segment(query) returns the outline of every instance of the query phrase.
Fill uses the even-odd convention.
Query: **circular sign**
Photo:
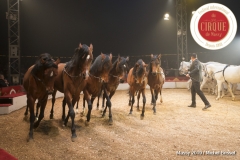
[[[215,3],[210,3],[204,5],[197,9],[198,10],[194,13],[190,23],[190,27],[191,33],[194,39],[198,44],[204,48],[211,50],[215,50],[223,48],[227,46],[234,38],[236,34],[237,28],[237,24],[236,19],[234,15],[229,8],[221,4]]]

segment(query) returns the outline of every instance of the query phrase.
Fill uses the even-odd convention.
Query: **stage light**
[[[169,14],[167,12],[164,16],[164,20],[169,20]]]

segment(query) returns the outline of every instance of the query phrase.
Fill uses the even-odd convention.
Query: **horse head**
[[[34,78],[38,81],[40,81],[45,88],[48,93],[49,94],[53,93],[54,89],[54,83],[55,79],[58,74],[58,64],[60,63],[60,59],[58,58],[55,62],[52,58],[49,53],[43,53],[45,54],[41,54],[34,67],[32,71],[32,74]]]
[[[129,57],[126,57],[126,58],[118,56],[118,59],[114,62],[113,66],[117,67],[116,68],[116,72],[118,73],[116,73],[119,77],[120,79],[124,77],[125,77],[125,75],[128,71],[129,69],[128,64],[127,62],[129,61]]]
[[[98,79],[105,81],[103,82],[108,82],[108,77],[109,73],[112,68],[112,56],[111,52],[110,55],[105,54],[101,53],[95,60],[93,64],[90,69],[90,74],[94,76],[95,77],[100,78]]]
[[[183,61],[180,63],[179,74],[182,75],[187,74],[189,69],[190,69],[190,67],[191,63],[189,62]]]
[[[133,75],[134,73],[136,83],[142,84],[145,79],[147,75],[145,74],[147,73],[146,68],[148,65],[144,63],[145,62],[141,59],[139,60],[138,60],[134,67],[133,71]]]
[[[161,54],[157,55],[155,55],[151,54],[151,58],[150,69],[150,73],[152,73],[155,77],[159,71],[158,72],[160,65],[161,67]]]
[[[91,65],[93,58],[93,53],[92,55],[93,50],[93,46],[91,43],[90,46],[88,46],[85,44],[81,45],[83,44],[80,43],[78,48],[75,50],[75,54],[77,54],[78,67],[81,71],[81,73],[85,74],[89,69]]]

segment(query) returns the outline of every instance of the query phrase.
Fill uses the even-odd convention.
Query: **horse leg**
[[[139,106],[139,101],[141,92],[139,90],[137,98],[138,99],[137,104],[137,111],[140,111]]]
[[[39,126],[40,122],[44,117],[44,111],[47,103],[48,95],[46,94],[44,98],[40,101],[38,103],[40,102],[41,108],[40,107],[40,112],[38,120],[34,123],[34,128],[37,128]]]
[[[27,104],[26,109],[24,114],[26,118],[27,114],[28,116],[28,110],[29,106]]]
[[[98,95],[97,100],[97,110],[99,110],[99,101],[100,95]]]
[[[86,98],[84,94],[83,95],[83,109],[81,113],[81,116],[84,116],[85,114],[85,104]]]
[[[41,106],[41,102],[40,104],[39,100],[36,106],[36,120],[38,120],[38,115],[39,109]]]
[[[159,92],[160,98],[160,103],[162,103],[163,102],[162,97],[161,91],[162,93],[162,87],[161,87]]]
[[[105,98],[106,100],[106,96],[103,92],[102,99],[102,110],[104,110]],[[106,107],[107,109],[107,104]],[[107,103],[107,102],[106,101],[106,103]]]
[[[103,114],[102,112],[102,117],[104,117],[107,109],[108,105],[107,106],[108,101],[106,102],[106,106],[104,106],[105,102],[105,97],[106,99],[105,92],[103,92],[103,93],[102,97],[103,95],[102,100],[102,110]]]
[[[135,94],[134,96],[135,92],[133,92],[133,93],[130,97],[132,98],[131,102],[131,106],[130,113],[128,114],[132,114],[133,109],[133,105],[135,101]]]
[[[220,96],[220,94],[222,86],[222,82],[221,81],[217,81],[218,91],[217,97],[216,100],[219,100]]]
[[[159,89],[155,89],[157,90],[154,90],[155,94],[155,99],[157,102],[158,97]]]
[[[109,110],[109,125],[112,125],[113,124],[112,115],[111,108],[112,104],[111,103],[110,98],[107,93],[106,89],[104,87],[104,94],[107,100],[106,103],[106,107],[104,111],[103,112],[104,116],[106,112],[106,109],[108,106]]]
[[[62,102],[62,121],[64,121],[66,117],[65,110],[66,103],[66,99],[65,96]]]
[[[154,93],[155,95],[154,90],[153,88],[149,89],[151,90],[152,100],[153,108],[152,108],[155,114],[156,112],[156,107],[155,109],[156,103],[156,101]]]
[[[69,116],[70,116],[72,121],[72,125],[71,130],[72,134],[71,138],[73,142],[76,137],[77,137],[76,132],[74,120],[75,118],[75,114],[73,106],[71,101],[72,97],[73,96],[69,93],[65,93],[66,102],[69,108],[68,114],[64,122],[65,127],[66,126],[68,121]]]
[[[142,110],[141,119],[145,118],[144,117],[145,107],[146,102],[145,89],[142,91],[143,101],[143,106]]]
[[[34,103],[36,99],[32,99],[34,98],[29,95],[27,95],[27,106],[29,107],[30,113],[30,125],[29,136],[28,141],[32,140],[33,138],[33,130],[35,118],[34,111]]]
[[[79,106],[80,96],[79,99],[77,102],[76,110],[78,114],[79,113],[78,106]]]
[[[54,111],[54,106],[56,98],[55,99],[57,90],[53,90],[55,91],[52,93],[52,107],[50,113],[50,119],[53,119],[53,111],[54,113],[53,109]]]
[[[131,96],[129,92],[129,104],[127,105],[131,106],[132,105]]]
[[[232,97],[232,101],[236,100],[235,99],[235,97],[233,93],[231,88],[231,84],[229,83],[227,84],[228,88],[228,89]]]
[[[222,90],[222,94],[221,98],[223,98],[225,94],[225,89],[224,84],[223,82],[221,86]]]

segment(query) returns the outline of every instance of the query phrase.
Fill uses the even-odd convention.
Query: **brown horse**
[[[121,78],[125,77],[125,75],[128,69],[128,65],[127,62],[129,61],[129,57],[126,58],[118,56],[118,59],[113,63],[113,67],[110,71],[108,77],[108,82],[102,87],[105,87],[109,96],[109,100],[114,95],[117,88],[119,84]],[[107,106],[104,109],[105,97],[106,99],[105,94],[103,94],[102,103],[103,112],[102,117],[104,117],[106,112]],[[100,95],[98,96],[97,109],[99,108],[99,99]],[[109,124],[112,124],[112,120],[111,123]]]
[[[86,72],[91,64],[93,59],[93,55],[92,54],[93,50],[93,46],[91,43],[89,48],[86,44],[81,45],[81,43],[77,49],[76,49],[74,54],[71,60],[65,64],[66,63],[60,63],[58,66],[58,76],[57,76],[55,81],[54,86],[55,89],[54,94],[56,94],[57,90],[63,93],[64,93],[63,108],[63,114],[62,119],[64,120],[64,124],[66,127],[69,117],[71,117],[72,123],[71,131],[72,133],[72,140],[77,137],[76,133],[74,120],[75,116],[75,113],[73,108],[76,102],[77,101],[78,101],[80,96],[80,92],[82,91],[86,84]],[[53,95],[52,104],[52,108],[50,118],[52,117],[53,119],[53,108],[55,101],[55,95],[54,95]],[[67,104],[69,108],[69,110],[66,119],[65,116],[65,104]]]
[[[40,55],[38,60],[36,61],[35,65],[31,66],[27,71],[24,76],[23,82],[23,86],[27,94],[27,106],[25,114],[26,116],[28,113],[28,107],[30,110],[30,125],[29,140],[33,139],[33,128],[37,128],[38,127],[41,120],[43,120],[45,107],[47,102],[48,94],[51,94],[54,90],[54,83],[55,79],[58,74],[58,67],[59,59],[55,62],[52,58],[49,53],[45,53]],[[37,98],[39,102],[41,107],[39,118],[34,124],[35,119],[34,110],[34,105]]]
[[[83,110],[82,114],[84,115],[85,104],[85,100],[87,100],[88,104],[88,109],[86,125],[89,123],[91,114],[92,106],[93,103],[95,99],[100,93],[104,82],[108,82],[108,77],[109,73],[112,68],[112,54],[108,55],[101,53],[95,60],[91,67],[89,72],[89,76],[87,80],[87,84],[83,91],[84,95],[83,102]],[[103,87],[103,90],[105,95],[107,99],[107,105],[109,108],[109,122],[112,123],[111,104],[109,97],[107,94],[105,87]]]
[[[156,113],[156,101],[158,98],[158,92],[160,95],[160,103],[162,103],[162,93],[161,95],[163,85],[165,81],[165,76],[163,70],[160,66],[161,66],[161,54],[157,55],[159,56],[151,54],[151,60],[150,67],[148,75],[148,84],[150,87],[152,98],[151,102],[153,105],[153,110],[155,115]]]
[[[148,82],[147,77],[147,73],[146,68],[147,66],[142,59],[139,59],[135,65],[129,72],[127,79],[127,81],[130,86],[129,95],[130,97],[129,102],[130,107],[131,105],[130,113],[128,114],[132,114],[133,109],[133,105],[135,101],[135,95],[138,91],[138,99],[137,108],[139,111],[139,101],[140,95],[142,92],[143,100],[143,105],[141,117],[142,119],[144,118],[145,106],[146,102],[145,91],[146,86]]]

